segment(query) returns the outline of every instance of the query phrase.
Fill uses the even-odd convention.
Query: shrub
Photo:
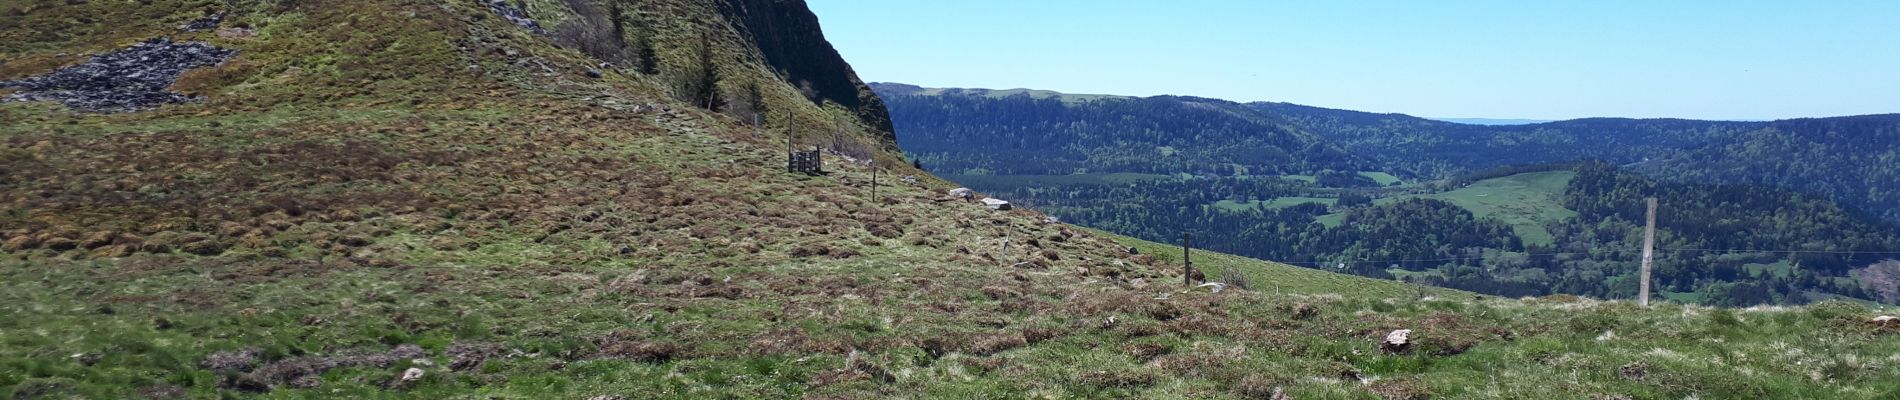
[[[1227,284],[1231,287],[1246,290],[1252,290],[1248,276],[1237,268],[1230,267],[1222,269],[1220,273],[1220,281]]]

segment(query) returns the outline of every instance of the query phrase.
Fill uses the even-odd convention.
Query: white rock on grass
[[[413,382],[421,380],[425,375],[425,371],[419,368],[408,368],[403,374],[400,379],[404,382]]]
[[[1196,288],[1205,288],[1209,289],[1211,293],[1220,293],[1225,289],[1227,285],[1223,283],[1215,282],[1208,282],[1200,285],[1196,286]]]
[[[1010,202],[998,199],[991,198],[987,198],[982,200],[985,205],[992,210],[1003,211],[1011,210],[1013,208]]]
[[[1412,333],[1412,329],[1398,329],[1388,334],[1380,344],[1381,349],[1393,353],[1402,353],[1410,349],[1409,335]]]

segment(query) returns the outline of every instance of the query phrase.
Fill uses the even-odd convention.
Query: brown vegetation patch
[[[1378,395],[1387,400],[1427,400],[1431,398],[1431,392],[1426,384],[1416,379],[1408,378],[1398,378],[1396,379],[1382,379],[1368,384],[1367,389],[1374,394]]]
[[[333,356],[312,356],[292,358],[275,361],[258,366],[241,375],[234,375],[224,381],[220,386],[248,392],[260,393],[274,390],[281,386],[302,389],[314,388],[322,383],[318,376],[331,369],[361,367],[387,368],[400,360],[426,357],[424,350],[416,345],[401,345],[389,351],[379,352],[356,350],[342,351]],[[236,369],[227,371],[244,371],[243,354],[215,353],[202,364],[209,368],[213,365],[213,357],[223,361],[238,361],[233,363],[221,363],[216,365],[228,365]]]
[[[1152,371],[1144,370],[1094,370],[1080,373],[1075,376],[1075,380],[1079,383],[1086,385],[1105,388],[1141,388],[1153,385],[1162,378]]]
[[[629,340],[625,341],[611,340],[600,347],[597,357],[626,359],[631,361],[651,363],[664,363],[688,356],[689,349],[681,345],[669,342],[646,340]]]

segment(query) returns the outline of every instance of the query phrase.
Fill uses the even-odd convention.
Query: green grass
[[[1193,262],[1212,280],[1218,280],[1221,271],[1232,268],[1246,272],[1256,290],[1270,293],[1315,295],[1328,294],[1380,298],[1428,295],[1448,296],[1453,295],[1469,296],[1473,293],[1456,290],[1392,281],[1378,280],[1324,271],[1198,249],[1192,252]],[[1162,262],[1179,266],[1183,249],[1177,244],[1165,244],[1127,237],[1088,228],[1080,228],[1108,237],[1123,245],[1135,248],[1142,254],[1152,255]],[[1170,282],[1177,285],[1181,282]]]
[[[1777,262],[1768,264],[1758,263],[1745,264],[1743,267],[1751,276],[1764,276],[1771,273],[1775,276],[1785,278],[1790,277],[1795,268],[1789,260],[1782,260]]]
[[[1552,171],[1521,174],[1479,181],[1466,187],[1446,192],[1419,196],[1403,196],[1381,201],[1393,201],[1407,197],[1422,197],[1447,201],[1469,210],[1481,218],[1495,218],[1511,225],[1518,236],[1528,245],[1549,245],[1554,240],[1544,225],[1576,216],[1576,212],[1563,207],[1561,203],[1561,196],[1570,179],[1575,178],[1575,171]]]
[[[1330,206],[1336,203],[1337,198],[1302,197],[1295,196],[1275,198],[1270,200],[1256,200],[1245,202],[1237,202],[1230,200],[1221,200],[1212,205],[1228,211],[1238,211],[1250,209],[1257,206],[1264,207],[1268,209],[1281,209],[1302,204],[1316,203]]]
[[[1342,225],[1345,217],[1345,213],[1335,213],[1331,214],[1316,216],[1314,222],[1319,223],[1329,228],[1336,227]]]
[[[1385,204],[1412,198],[1427,198],[1443,200],[1467,209],[1479,218],[1495,218],[1512,226],[1514,233],[1528,245],[1550,245],[1554,239],[1545,227],[1549,223],[1577,216],[1576,212],[1563,207],[1560,197],[1568,183],[1576,174],[1572,171],[1551,171],[1521,174],[1478,181],[1466,187],[1440,193],[1420,195],[1405,195],[1376,199],[1375,204]],[[1344,212],[1318,216],[1314,221],[1329,227],[1337,226],[1344,221]]]
[[[659,78],[614,75],[594,81],[581,73],[592,61],[511,27],[476,2],[359,2],[256,4],[230,19],[262,30],[255,39],[186,35],[240,48],[252,65],[230,65],[192,86],[212,93],[207,102],[127,115],[74,115],[43,104],[0,104],[0,169],[7,171],[0,236],[0,398],[594,398],[1261,398],[1278,388],[1294,398],[1891,398],[1900,393],[1899,333],[1862,324],[1875,311],[1855,304],[1740,311],[1666,305],[1643,311],[1625,303],[1562,298],[1513,300],[1336,274],[1209,252],[1194,255],[1211,279],[1243,273],[1254,289],[1216,293],[1182,288],[1176,248],[1050,223],[1034,210],[992,211],[978,204],[935,201],[951,184],[927,176],[918,182],[883,181],[873,202],[866,165],[828,162],[826,175],[782,172],[782,131],[757,135],[730,119],[669,100]],[[32,10],[25,23],[0,26],[0,38],[56,38],[87,46],[0,41],[9,61],[170,31],[218,2],[157,1],[161,8],[94,2]],[[708,3],[657,0],[638,3],[670,53],[721,12]],[[810,125],[849,113],[800,100],[789,83],[773,80],[767,98]],[[558,69],[554,75],[513,69],[504,52],[481,46],[505,46]],[[1376,342],[1393,329],[1416,329],[1417,349],[1388,354]],[[207,365],[214,353],[252,353],[225,372]],[[776,80],[762,65],[734,64],[733,76]],[[913,173],[893,154],[878,154],[886,176]],[[560,2],[534,0],[530,10],[558,13]],[[418,382],[397,380],[410,367],[426,373]],[[662,104],[666,113],[614,104]]]
[[[1376,171],[1362,171],[1357,174],[1373,180],[1380,186],[1390,186],[1396,183],[1402,183],[1403,180],[1388,173]]]

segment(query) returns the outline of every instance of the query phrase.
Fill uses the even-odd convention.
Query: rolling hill
[[[0,158],[0,393],[7,398],[585,398],[1264,398],[1666,397],[1883,398],[1900,393],[1891,359],[1900,329],[1866,322],[1882,310],[1843,301],[1809,307],[1735,310],[1665,304],[1652,309],[1571,297],[1514,300],[1331,273],[1207,252],[1194,253],[1210,278],[1232,282],[1227,290],[1186,289],[1170,247],[1057,223],[1030,208],[1001,211],[944,196],[952,184],[910,168],[894,146],[881,106],[825,41],[815,16],[798,1],[155,0],[146,2],[18,1],[0,4]],[[787,144],[826,151],[822,174],[786,172]],[[1412,330],[1407,346],[1378,344],[1396,329]]]

